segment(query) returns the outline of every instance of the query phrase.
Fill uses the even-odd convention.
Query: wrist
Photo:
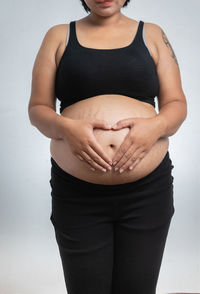
[[[154,120],[156,124],[156,129],[158,132],[158,139],[162,137],[166,137],[167,126],[165,118],[160,114],[157,114],[154,118]]]
[[[62,138],[66,137],[67,130],[69,129],[71,121],[73,120],[71,119],[58,114],[55,121],[55,125],[56,131],[58,138],[59,139],[64,139]]]

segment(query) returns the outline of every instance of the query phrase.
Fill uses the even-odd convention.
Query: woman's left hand
[[[121,129],[125,127],[129,127],[130,129],[129,133],[126,136],[123,142],[117,151],[112,160],[114,168],[115,170],[116,166],[122,173],[127,168],[131,169],[137,165],[142,158],[146,155],[153,145],[158,139],[160,136],[160,131],[158,122],[156,116],[149,118],[129,118],[121,120],[116,123],[117,127],[112,126],[112,130],[117,130]]]

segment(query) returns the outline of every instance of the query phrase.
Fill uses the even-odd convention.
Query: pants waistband
[[[51,177],[55,174],[59,176],[66,181],[66,184],[78,185],[78,189],[81,190],[81,189],[91,191],[104,191],[108,192],[111,191],[116,192],[125,191],[130,189],[137,188],[140,186],[156,180],[157,178],[162,177],[169,175],[169,172],[171,175],[171,170],[174,166],[173,167],[172,162],[169,155],[169,151],[168,150],[165,156],[159,165],[150,173],[144,177],[136,181],[119,184],[110,185],[98,184],[85,181],[74,176],[68,173],[58,166],[58,165],[52,157],[50,158],[52,166],[51,169]]]

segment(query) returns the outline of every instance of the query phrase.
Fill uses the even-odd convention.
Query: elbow
[[[33,117],[32,116],[31,107],[28,107],[28,114],[29,120],[31,124],[32,126],[33,124]]]
[[[29,100],[28,109],[27,108],[28,112],[28,116],[31,124],[33,125],[32,117],[31,110],[32,106],[33,107],[30,102]]]
[[[31,124],[32,126],[33,124],[33,122],[31,112],[30,110],[32,109],[28,108],[28,114],[29,120]]]
[[[183,92],[183,95],[179,101],[184,105],[183,109],[184,108],[183,114],[184,112],[183,116],[183,120],[185,120],[187,118],[188,110],[186,96],[184,94]]]
[[[181,100],[180,103],[181,101],[184,105],[183,116],[183,121],[185,121],[187,117],[188,113],[187,101],[186,100],[184,101]]]
[[[35,121],[34,116],[35,118],[33,110],[33,108],[34,110],[36,105],[35,105],[30,106],[29,104],[28,108],[28,112],[29,120],[31,124],[31,125],[35,126],[35,122],[34,124]]]
[[[173,100],[172,102],[176,102],[180,103],[182,112],[182,121],[186,120],[188,112],[187,101],[185,95],[183,97],[182,96],[180,100],[179,98]]]

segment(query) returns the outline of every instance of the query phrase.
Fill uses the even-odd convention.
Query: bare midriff
[[[169,140],[168,137],[163,137],[158,139],[152,147],[132,170],[127,169],[121,173],[114,171],[114,167],[106,172],[101,171],[97,169],[94,171],[91,170],[86,162],[79,159],[72,153],[69,145],[61,139],[51,139],[50,146],[50,152],[52,157],[56,162],[58,166],[66,172],[82,180],[89,182],[98,184],[111,185],[119,184],[136,181],[152,172],[161,162],[164,158],[167,152],[169,144]],[[100,95],[88,98],[75,103],[67,107],[62,111],[61,115],[70,119],[103,120],[113,125],[113,124],[122,119],[134,117],[141,117],[148,118],[153,117],[157,114],[155,108],[150,104],[127,96],[112,94]],[[127,127],[119,130],[107,130],[94,128],[94,134],[99,143],[108,156],[112,159],[126,136],[130,129]]]

